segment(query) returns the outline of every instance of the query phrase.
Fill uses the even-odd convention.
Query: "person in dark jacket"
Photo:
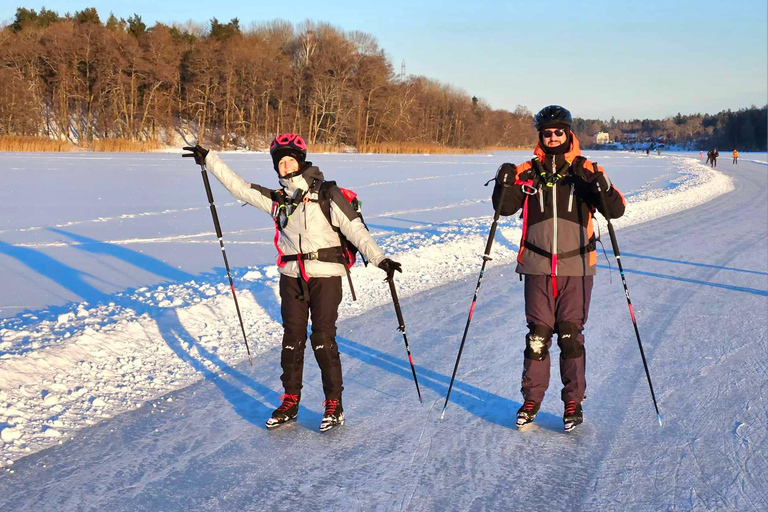
[[[215,153],[199,146],[185,148],[198,164],[203,164],[235,197],[271,215],[276,225],[275,246],[278,254],[277,265],[281,275],[279,285],[282,321],[284,329],[281,358],[282,374],[281,378],[285,392],[280,398],[282,403],[266,422],[266,428],[275,428],[295,418],[299,410],[308,320],[312,323],[311,345],[320,368],[325,399],[323,403],[325,410],[320,427],[322,432],[344,423],[342,400],[342,371],[338,348],[335,338],[338,310],[342,297],[342,276],[347,275],[350,260],[345,252],[339,232],[359,250],[368,261],[387,272],[389,278],[396,271],[401,272],[401,265],[385,256],[339,187],[332,182],[324,184],[324,175],[306,159],[306,144],[302,138],[294,134],[281,134],[270,144],[270,152],[281,188],[275,190],[247,182],[228,167]],[[328,215],[323,209],[322,203],[328,205]]]
[[[603,168],[581,156],[579,142],[571,130],[572,116],[565,108],[553,105],[542,109],[533,119],[540,138],[533,159],[519,165],[504,163],[498,170],[493,195],[494,208],[499,207],[501,215],[511,215],[522,209],[523,228],[516,272],[524,276],[525,312],[529,331],[526,337],[521,392],[525,400],[517,415],[517,426],[521,427],[533,421],[539,410],[550,379],[549,351],[553,334],[557,334],[560,351],[560,369],[563,386],[561,398],[564,403],[564,427],[568,431],[583,421],[582,402],[585,395],[585,354],[583,329],[588,317],[590,299],[597,262],[593,218],[594,211],[607,212],[612,219],[624,215],[625,198],[612,184]],[[504,189],[503,202],[499,203]]]
[[[711,167],[715,168],[716,166],[716,160],[719,156],[719,152],[716,148],[711,151],[711,157],[710,161],[711,163]]]

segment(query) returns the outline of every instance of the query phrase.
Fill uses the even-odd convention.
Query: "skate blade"
[[[516,425],[518,429],[522,429],[531,424],[532,424],[534,419],[527,420],[523,419],[518,419],[516,423]]]
[[[570,432],[575,429],[575,427],[581,424],[583,422],[568,422],[564,424],[564,429],[566,433]]]
[[[336,427],[345,425],[344,424],[344,419],[343,417],[337,422],[333,423],[321,424],[319,428],[320,432],[326,432]]]
[[[287,419],[283,421],[271,421],[276,419],[270,418],[265,424],[266,428],[269,429],[273,429],[284,425],[296,419],[297,415]]]

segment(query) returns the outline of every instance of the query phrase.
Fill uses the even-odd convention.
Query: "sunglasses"
[[[557,129],[555,130],[544,130],[543,133],[543,137],[546,138],[550,138],[554,136],[560,137],[564,135],[565,131],[561,129]]]

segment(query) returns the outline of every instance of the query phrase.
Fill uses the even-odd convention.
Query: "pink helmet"
[[[270,144],[270,153],[272,157],[275,171],[278,171],[278,165],[281,159],[286,156],[290,156],[297,160],[300,165],[306,160],[307,146],[304,140],[299,135],[288,133],[284,133],[276,137]]]

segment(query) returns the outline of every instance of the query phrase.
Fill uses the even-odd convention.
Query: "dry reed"
[[[68,152],[72,150],[73,146],[70,142],[41,137],[25,136],[0,136],[0,151],[7,152]]]
[[[133,141],[125,139],[99,139],[92,142],[88,148],[96,152],[125,152],[138,153],[155,151],[164,147],[156,141]]]
[[[460,148],[452,147],[431,143],[407,142],[385,142],[383,143],[374,143],[363,145],[356,150],[352,147],[346,146],[315,144],[310,144],[308,148],[308,153],[320,153],[324,152],[333,153],[343,153],[347,152],[385,154],[475,154],[482,151],[481,149]]]

